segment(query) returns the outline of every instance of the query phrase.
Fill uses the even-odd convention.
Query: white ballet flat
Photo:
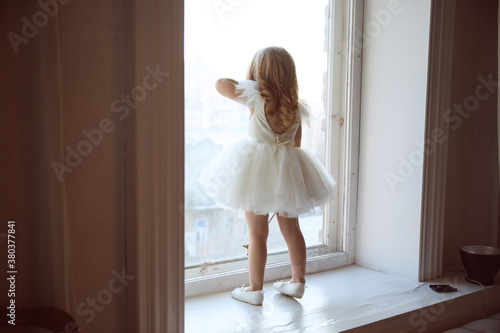
[[[232,292],[232,297],[236,299],[237,300],[248,303],[254,305],[262,305],[263,301],[263,297],[264,292],[262,291],[263,290],[247,292],[248,287],[243,287],[239,288],[235,288]]]
[[[299,299],[303,297],[305,290],[306,287],[304,283],[293,283],[287,282],[279,281],[275,283],[274,283],[273,287],[278,291],[283,294],[290,297],[299,298]]]

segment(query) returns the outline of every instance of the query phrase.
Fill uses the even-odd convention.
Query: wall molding
[[[179,0],[125,0],[125,23],[126,49],[124,94],[136,96],[137,106],[130,109],[130,113],[125,120],[126,128],[126,237],[127,274],[135,276],[127,288],[127,328],[129,333],[184,332],[184,219],[182,205],[184,201],[184,79],[183,50],[184,2]],[[152,72],[158,73],[155,78],[144,79]]]
[[[443,114],[450,106],[454,25],[455,9],[455,0],[448,0],[442,1],[432,0],[431,7],[430,38],[429,53],[428,80],[424,150],[423,186],[422,195],[422,212],[419,269],[419,281],[424,281],[439,277],[442,273],[443,239],[446,186],[447,159],[448,143],[448,124],[444,120]]]

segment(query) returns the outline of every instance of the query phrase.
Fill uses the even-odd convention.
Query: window
[[[318,0],[314,1],[296,0],[209,1],[185,0],[185,196],[185,250],[186,284],[195,283],[223,274],[227,277],[232,272],[242,272],[247,266],[245,245],[249,243],[245,219],[216,206],[196,180],[209,161],[227,144],[245,138],[249,114],[246,108],[219,95],[214,88],[215,79],[225,77],[244,80],[247,68],[255,52],[262,47],[277,45],[285,47],[292,55],[296,63],[300,96],[312,109],[311,126],[303,129],[302,146],[311,152],[325,164],[337,181],[337,197],[327,207],[299,219],[306,242],[309,261],[315,264],[308,266],[308,272],[323,270],[348,263],[346,248],[348,241],[344,232],[346,228],[346,185],[343,180],[346,157],[354,145],[346,138],[349,134],[344,123],[349,114],[346,110],[347,82],[346,76],[348,72],[345,62],[349,50],[345,41],[342,16],[347,16],[349,12],[345,1]],[[275,218],[271,223],[268,244],[268,280],[285,274],[285,263],[290,259]],[[197,292],[193,290],[187,291],[187,296]]]

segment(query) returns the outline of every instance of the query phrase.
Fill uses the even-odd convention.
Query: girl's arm
[[[218,92],[225,97],[229,98],[243,104],[245,104],[246,100],[239,99],[237,98],[241,95],[235,93],[235,87],[239,82],[235,80],[227,78],[221,78],[216,81],[215,87]],[[253,108],[249,107],[250,113],[250,118],[253,116],[254,110]]]
[[[302,129],[302,127],[300,123],[296,133],[294,140],[295,143],[295,147],[301,147]]]
[[[238,96],[240,96],[235,93],[235,87],[238,83],[238,81],[232,79],[226,78],[222,78],[218,80],[217,80],[215,85],[216,89],[219,93],[225,97],[235,100]]]

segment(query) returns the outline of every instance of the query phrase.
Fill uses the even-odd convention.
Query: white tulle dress
[[[248,138],[223,149],[209,164],[200,176],[198,180],[218,205],[240,213],[247,212],[252,212],[258,215],[265,215],[269,213],[277,213],[285,217],[295,217],[315,210],[322,206],[335,196],[335,188],[336,182],[323,165],[313,156],[302,148],[294,147],[294,139],[299,125],[294,125],[291,130],[281,135],[276,134],[272,129],[267,121],[264,109],[264,101],[259,92],[258,84],[254,81],[242,80],[236,87],[236,93],[240,94],[238,101],[255,110],[249,122],[248,133]],[[305,106],[301,104],[300,111],[303,120],[308,114]]]

